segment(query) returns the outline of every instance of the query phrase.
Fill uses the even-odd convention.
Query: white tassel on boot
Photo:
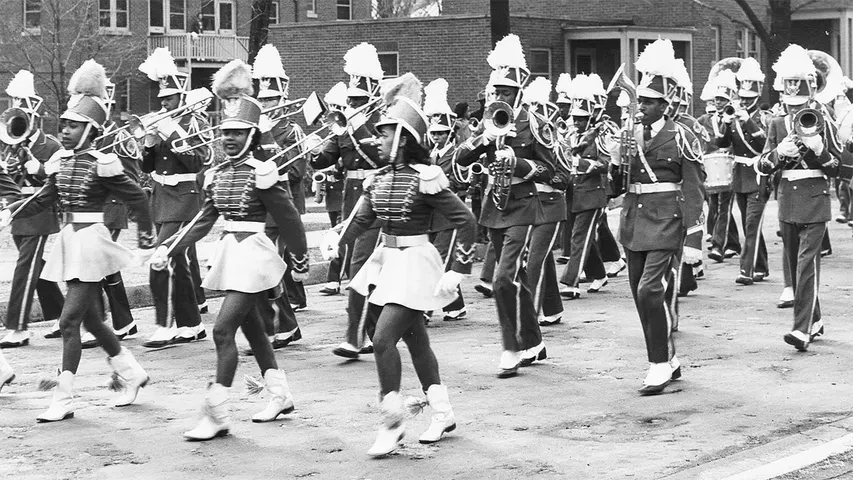
[[[270,393],[271,398],[267,407],[262,411],[252,417],[252,422],[258,423],[274,421],[281,415],[291,413],[295,408],[292,396],[290,392],[286,376],[284,370],[273,369],[269,369],[264,373],[264,377],[266,385],[265,389]]]
[[[195,429],[183,433],[186,440],[193,441],[204,441],[229,434],[230,422],[230,414],[229,395],[228,388],[218,383],[208,385],[202,417]]]
[[[11,383],[15,379],[15,374],[12,368],[5,358],[1,349],[0,352],[0,392],[4,386]]]
[[[445,432],[450,432],[455,430],[456,426],[454,414],[449,400],[446,386],[437,384],[429,386],[427,393],[427,399],[433,411],[431,423],[428,429],[419,437],[419,442],[423,444],[428,444],[438,442],[442,437]]]
[[[368,451],[368,455],[376,457],[386,455],[392,452],[397,448],[405,433],[404,410],[403,399],[397,390],[385,395],[380,404],[380,412],[383,417],[383,423],[378,432],[375,442]]]
[[[69,371],[63,371],[58,377],[51,405],[48,410],[37,417],[37,422],[52,422],[59,421],[74,417],[72,405],[72,391],[74,378],[74,374]]]
[[[149,378],[145,370],[141,367],[127,348],[122,347],[120,352],[117,356],[107,358],[108,364],[114,369],[113,378],[110,387],[112,390],[122,392],[120,397],[116,401],[115,406],[120,407],[132,404],[136,399],[140,389],[147,385]]]

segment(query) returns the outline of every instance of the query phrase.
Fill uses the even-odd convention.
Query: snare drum
[[[731,190],[734,157],[731,153],[717,152],[705,154],[703,159],[707,176],[705,183],[706,193],[717,193]]]

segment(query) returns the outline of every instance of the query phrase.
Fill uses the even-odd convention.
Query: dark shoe
[[[15,348],[29,345],[29,339],[28,338],[18,341],[10,341],[0,342],[0,348]]]
[[[808,342],[805,341],[799,338],[792,332],[784,335],[783,339],[786,343],[795,347],[798,351],[802,352],[806,352],[808,349]]]
[[[717,249],[713,249],[708,253],[708,257],[718,263],[722,263],[724,259],[724,255]]]
[[[350,359],[359,359],[359,350],[355,347],[348,343],[343,343],[331,351],[333,354],[338,356]]]
[[[529,357],[523,357],[519,365],[521,367],[526,367],[532,365],[536,361],[540,361],[546,359],[547,355],[546,348],[542,346],[541,350]]]
[[[463,307],[462,309],[449,311],[444,312],[443,321],[454,321],[463,319],[467,318],[467,308]]]
[[[490,284],[480,283],[473,288],[487,298],[491,298],[493,296],[493,292],[492,288]]]
[[[698,285],[694,281],[692,284],[684,288],[680,288],[677,294],[678,297],[684,297],[688,295],[689,293],[698,289]]]
[[[116,335],[119,340],[123,340],[127,337],[131,337],[136,335],[138,334],[138,330],[136,325],[133,325],[127,332],[120,334],[116,334]]]
[[[556,259],[556,263],[560,265],[564,265],[568,263],[569,259],[569,257],[565,256],[560,256]]]
[[[202,304],[201,304],[198,306],[200,315],[201,314],[206,314],[209,312],[209,308],[206,302]]]
[[[753,285],[754,281],[752,277],[747,276],[743,275],[738,275],[738,276],[735,281],[736,283],[747,286],[752,285]]]
[[[336,295],[340,293],[340,284],[336,282],[328,282],[319,292],[320,294],[328,296],[332,295]]]
[[[724,258],[729,259],[738,256],[740,253],[735,250],[730,249],[726,249],[724,253]]]
[[[794,305],[794,300],[781,300],[777,302],[777,308],[783,309],[788,308],[792,308]]]
[[[754,282],[761,282],[765,280],[765,279],[769,277],[769,273],[765,272],[755,272],[752,277]]]
[[[305,303],[301,303],[303,304],[291,304],[291,307],[294,312],[307,308],[307,304]]]
[[[592,283],[593,281],[594,280],[588,277],[584,276],[579,279],[579,283]]]
[[[643,396],[648,396],[657,395],[663,392],[665,388],[669,385],[670,381],[667,381],[662,384],[658,385],[644,385],[639,389],[639,393]]]
[[[606,277],[602,279],[597,279],[593,281],[586,291],[589,293],[595,293],[599,292],[602,288],[608,284],[608,278]]]
[[[207,338],[206,330],[201,330],[201,331],[191,336],[182,336],[180,335],[176,336],[172,343],[180,344],[193,342],[194,341],[198,341]]]
[[[819,321],[812,325],[812,331],[815,333],[810,334],[810,342],[813,342],[816,338],[824,335],[824,327],[822,323],[822,321]],[[814,328],[815,326],[819,326],[819,327],[815,332]]]
[[[681,371],[681,367],[679,366],[673,371],[671,379],[673,380],[677,380],[681,378],[682,374]]]
[[[829,256],[833,253],[831,248],[823,250],[822,249],[820,253],[821,257],[823,257]]]
[[[289,337],[285,338],[274,338],[272,342],[272,347],[274,350],[286,347],[292,342],[300,340],[302,338],[301,331],[298,326]]]
[[[359,354],[373,354],[374,352],[374,348],[372,343],[366,345],[359,349]]]
[[[44,335],[44,338],[48,339],[61,338],[61,332],[59,328],[59,321],[55,320],[52,328],[49,332]]]
[[[844,224],[848,223],[848,221],[845,215],[840,215],[834,219],[838,223]]]
[[[98,347],[100,345],[98,341],[98,340],[93,337],[90,337],[85,340],[81,340],[81,348],[84,349],[89,349]]]

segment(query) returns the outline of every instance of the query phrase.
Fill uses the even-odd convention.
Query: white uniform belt
[[[751,166],[752,165],[756,162],[756,157],[751,157],[735,156],[733,162]]]
[[[162,185],[169,186],[175,186],[178,184],[183,182],[196,181],[198,175],[194,173],[177,174],[167,175],[163,175],[152,172],[150,175],[152,179]]]
[[[22,194],[24,194],[31,195],[36,193],[40,187],[28,186],[21,186],[20,189]]]
[[[265,231],[265,222],[245,221],[226,220],[224,223],[224,230],[228,232],[246,232],[261,233]]]
[[[535,183],[536,188],[537,192],[544,193],[549,193],[558,192],[561,191],[549,185],[540,183]]]
[[[384,246],[392,248],[401,248],[419,246],[429,243],[429,237],[427,234],[400,236],[394,235],[390,235],[382,233],[381,238]]]
[[[65,223],[104,223],[104,216],[103,212],[64,212],[63,218]]]
[[[628,186],[628,193],[642,194],[668,192],[679,191],[681,188],[680,184],[669,182],[663,182],[659,183],[633,183]]]
[[[379,169],[372,169],[368,170],[347,170],[346,175],[346,179],[364,179],[371,175],[376,173]]]
[[[825,176],[822,170],[816,169],[806,169],[802,170],[782,170],[781,174],[782,178],[786,179],[790,181],[795,181],[810,178],[819,178]]]

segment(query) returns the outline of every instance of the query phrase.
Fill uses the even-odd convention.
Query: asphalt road
[[[850,320],[853,244],[849,227],[831,223],[834,254],[824,259],[820,284],[826,335],[801,354],[781,340],[791,326],[792,311],[774,308],[781,289],[781,242],[775,235],[775,206],[770,205],[764,229],[772,256],[769,281],[747,287],[736,285],[737,261],[709,265],[698,291],[683,299],[677,345],[684,376],[659,397],[640,397],[637,392],[648,366],[640,326],[623,273],[599,293],[566,302],[562,324],[543,328],[549,359],[522,370],[517,378],[498,380],[495,375],[501,349],[494,305],[474,292],[475,275],[463,284],[470,311],[468,319],[451,323],[434,318],[429,331],[458,421],[458,429],[434,446],[419,445],[416,439],[428,424],[428,414],[410,419],[404,447],[388,458],[375,460],[365,456],[378,427],[377,380],[372,357],[346,363],[329,352],[341,339],[345,323],[344,296],[319,297],[315,286],[309,289],[309,308],[298,315],[305,338],[276,354],[295,395],[296,412],[271,424],[252,424],[249,417],[264,407],[266,398],[247,397],[242,387],[243,374],[260,375],[252,357],[241,357],[233,393],[233,423],[229,437],[203,443],[187,443],[181,437],[198,419],[205,386],[214,373],[214,345],[210,340],[154,352],[139,344],[153,332],[153,311],[145,308],[134,312],[143,334],[127,343],[153,379],[134,406],[120,409],[110,407],[109,370],[102,350],[85,350],[75,386],[76,418],[55,424],[36,424],[35,417],[49,405],[50,394],[35,390],[39,377],[54,372],[60,357],[60,342],[40,338],[47,325],[37,326],[32,346],[4,351],[18,373],[17,381],[0,393],[0,477],[20,479],[91,478],[392,478],[446,479],[519,478],[588,478],[593,479],[722,478],[762,465],[853,430],[849,364],[853,358],[853,325]],[[403,393],[418,396],[420,388],[403,344]],[[797,470],[785,478],[834,478],[817,464]],[[844,478],[849,453],[824,459]],[[215,300],[204,322],[211,326],[219,304]]]

